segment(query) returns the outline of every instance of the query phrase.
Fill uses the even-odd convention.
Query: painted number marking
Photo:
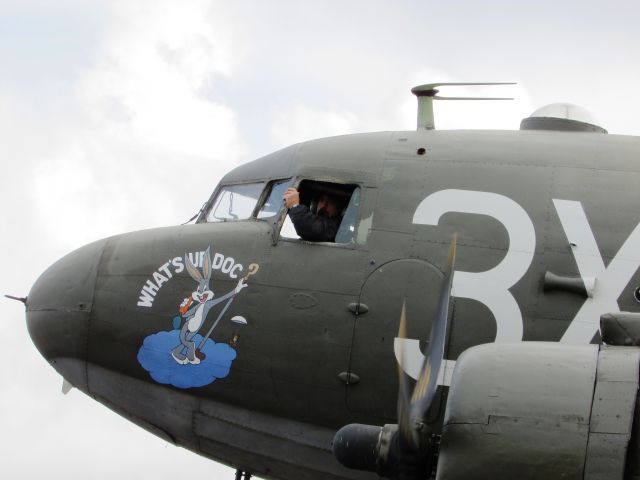
[[[509,236],[509,246],[504,259],[492,269],[484,272],[474,272],[454,271],[452,295],[456,297],[474,299],[487,306],[495,318],[497,330],[495,342],[514,342],[522,340],[523,324],[521,310],[509,289],[526,274],[534,257],[536,242],[534,226],[529,216],[521,206],[507,197],[495,193],[449,189],[433,193],[419,204],[414,214],[413,223],[425,225],[437,225],[444,214],[452,212],[487,215],[494,218],[504,225]],[[554,204],[582,277],[586,284],[595,284],[590,294],[562,337],[561,342],[571,344],[588,344],[599,329],[600,314],[619,311],[617,299],[640,265],[640,224],[637,225],[608,266],[604,264],[585,213],[580,202],[565,200],[553,200]],[[395,357],[406,373],[416,379],[423,357],[417,340],[396,338],[394,344]],[[439,375],[439,384],[448,386],[454,361],[446,361]],[[407,360],[402,363],[400,353],[404,348]]]
[[[474,299],[486,305],[493,313],[497,328],[496,342],[522,341],[523,326],[521,310],[509,289],[522,278],[528,269],[534,256],[536,240],[533,224],[526,211],[515,202],[507,197],[493,193],[461,190],[444,190],[435,193],[423,200],[417,208],[413,218],[413,224],[438,225],[440,218],[448,212],[489,215],[503,224],[509,234],[509,248],[504,259],[492,269],[484,272],[473,272],[455,271],[453,280],[452,295],[456,297]]]
[[[592,297],[588,298],[580,309],[561,339],[561,343],[574,344],[588,344],[599,329],[599,319],[601,314],[619,311],[617,299],[640,265],[638,254],[640,246],[640,225],[636,226],[608,266],[605,266],[585,213],[580,202],[564,200],[553,200],[556,209],[575,258],[580,274],[583,279],[591,277],[596,279]]]

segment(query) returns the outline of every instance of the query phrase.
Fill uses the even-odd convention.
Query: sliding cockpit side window
[[[360,188],[355,187],[353,191],[350,199],[344,211],[343,217],[334,242],[343,244],[352,243],[355,241],[356,227],[359,216],[360,204]]]
[[[206,222],[223,222],[245,220],[251,218],[255,210],[257,204],[264,190],[265,182],[252,183],[222,186],[212,203],[206,217]]]

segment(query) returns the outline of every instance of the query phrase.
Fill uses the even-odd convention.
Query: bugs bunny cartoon
[[[214,292],[210,289],[209,284],[212,272],[212,266],[209,247],[204,254],[202,273],[185,253],[184,261],[187,272],[198,284],[197,288],[189,298],[184,299],[180,307],[180,312],[184,320],[179,337],[181,343],[171,351],[172,358],[179,364],[200,364],[200,359],[196,354],[196,346],[193,339],[203,324],[211,308],[235,295],[247,286],[243,277],[235,288],[220,298],[214,298]]]

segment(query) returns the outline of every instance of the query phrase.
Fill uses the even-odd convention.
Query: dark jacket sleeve
[[[296,231],[303,240],[314,241],[321,241],[334,242],[340,223],[340,218],[335,217],[331,218],[325,216],[312,214],[306,205],[300,204],[290,209],[289,214]]]

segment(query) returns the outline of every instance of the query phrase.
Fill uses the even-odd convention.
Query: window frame
[[[357,211],[355,227],[351,241],[347,243],[327,242],[311,241],[300,238],[283,237],[280,235],[285,221],[288,215],[288,210],[284,204],[275,224],[274,223],[273,244],[274,245],[281,241],[295,243],[299,243],[307,245],[327,246],[351,249],[365,249],[366,245],[357,242],[359,224],[362,218],[362,211],[363,195],[365,188],[361,183],[353,181],[338,181],[333,178],[314,178],[306,176],[302,177],[293,177],[292,186],[299,190],[302,183],[306,181],[315,184],[331,184],[341,186],[353,186],[347,205],[348,208],[357,189],[360,193],[360,204]],[[342,228],[342,224],[338,228]]]
[[[269,221],[280,216],[281,212],[284,207],[284,203],[282,200],[280,206],[274,215],[260,218],[258,216],[260,212],[273,192],[273,187],[277,184],[285,182],[289,182],[291,187],[295,187],[296,183],[294,177],[286,177],[284,178],[274,179],[266,181],[266,187],[263,192],[255,209],[252,218],[259,221]]]

